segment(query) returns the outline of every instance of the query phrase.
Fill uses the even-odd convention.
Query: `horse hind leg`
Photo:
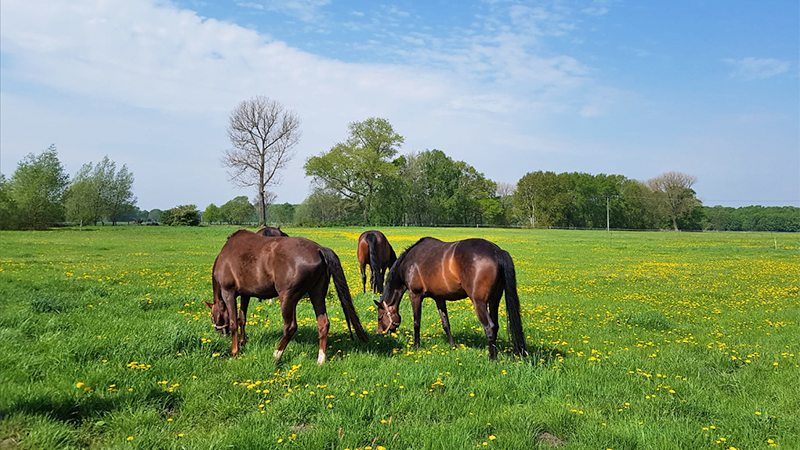
[[[309,297],[313,306],[317,320],[319,341],[319,346],[317,363],[320,365],[324,364],[326,360],[326,354],[327,342],[330,325],[326,309],[325,299],[328,288],[328,282],[323,282],[313,291],[309,293]]]
[[[379,269],[373,269],[371,265],[370,267],[371,271],[370,283],[372,288],[373,293],[378,294],[380,293],[379,286],[379,277],[378,272],[379,274]]]
[[[362,292],[365,293],[366,291],[366,264],[364,263],[360,263],[360,267],[362,286]]]
[[[491,313],[490,312],[486,301],[478,300],[473,299],[473,304],[477,317],[483,328],[488,341],[489,341],[489,354],[490,360],[497,360],[497,355],[496,340],[499,327],[497,323],[497,310],[496,305]]]
[[[283,295],[280,302],[282,319],[284,323],[283,334],[278,346],[273,355],[276,363],[279,362],[284,351],[292,337],[295,333],[297,329],[296,314],[296,307],[302,295],[292,293],[291,295]]]
[[[448,339],[449,343],[451,349],[455,347],[454,341],[452,336],[451,331],[447,309],[446,302],[445,300],[436,300],[437,308],[438,308],[442,323],[442,325]]]

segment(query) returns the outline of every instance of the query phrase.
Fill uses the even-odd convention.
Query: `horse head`
[[[378,312],[377,323],[377,334],[396,333],[402,319],[399,310],[400,301],[406,290],[406,286],[400,282],[393,272],[390,272],[389,276],[383,290],[380,301],[374,300]]]
[[[223,335],[228,336],[231,332],[229,323],[227,307],[221,302],[210,303],[203,301],[206,306],[211,309],[211,320],[217,332]]]

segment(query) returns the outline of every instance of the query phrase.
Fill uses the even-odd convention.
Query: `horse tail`
[[[525,337],[522,327],[520,312],[520,304],[517,290],[516,275],[513,261],[509,253],[504,250],[500,250],[498,258],[498,264],[502,269],[505,282],[505,291],[506,309],[509,332],[511,339],[513,352],[517,355],[522,356],[527,356]]]
[[[355,328],[357,336],[364,342],[368,341],[367,335],[363,328],[354,306],[343,270],[338,256],[330,249],[322,246],[319,251],[328,269],[329,274],[332,276],[335,288],[341,304],[352,339],[352,328]]]
[[[369,261],[370,267],[371,278],[370,282],[374,291],[382,294],[383,286],[383,281],[380,276],[380,263],[379,259],[377,237],[371,233],[366,235],[365,240],[368,246]]]

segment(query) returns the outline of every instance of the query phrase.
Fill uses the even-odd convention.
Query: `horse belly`
[[[423,292],[423,297],[428,297],[437,300],[454,301],[463,299],[468,297],[465,291],[459,287],[459,289],[455,290],[450,289],[444,290],[437,290],[429,291],[427,290]]]
[[[265,287],[242,289],[239,290],[239,294],[243,296],[253,297],[261,299],[271,299],[279,296],[274,286]]]

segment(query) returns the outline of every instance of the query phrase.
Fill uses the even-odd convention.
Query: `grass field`
[[[362,229],[286,229],[290,235],[309,237],[339,254],[361,318],[372,337],[368,344],[350,340],[337,299],[330,293],[328,305],[332,322],[327,364],[318,367],[316,322],[307,300],[298,307],[299,329],[278,366],[271,357],[283,330],[277,304],[251,303],[247,344],[239,358],[230,358],[230,339],[215,333],[202,300],[211,300],[210,268],[216,255],[233,228],[119,227],[0,233],[0,410],[2,414],[0,448],[150,448],[493,449],[563,448],[570,449],[703,449],[800,448],[800,236],[796,234],[752,234],[400,228],[383,230],[398,251],[429,234],[447,241],[481,236],[510,251],[516,265],[524,325],[531,357],[513,358],[502,317],[498,363],[488,361],[486,339],[468,300],[449,304],[456,349],[448,348],[434,302],[424,301],[421,348],[411,348],[411,312],[407,297],[401,308],[404,319],[397,337],[375,337],[375,296],[361,293],[355,242]]]

